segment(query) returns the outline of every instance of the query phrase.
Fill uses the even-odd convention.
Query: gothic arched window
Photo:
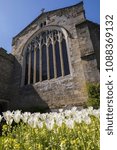
[[[64,35],[61,30],[57,30],[53,29],[55,30],[46,30],[41,32],[35,36],[33,38],[29,44],[27,45],[25,53],[25,76],[25,85],[43,81],[46,80],[48,80],[62,76],[64,76],[70,74],[68,58],[67,47],[67,42]]]

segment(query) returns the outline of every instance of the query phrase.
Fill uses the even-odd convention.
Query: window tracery
[[[43,81],[46,80],[48,80],[62,76],[64,76],[70,74],[68,58],[66,40],[64,35],[61,31],[57,30],[53,29],[55,30],[47,30],[43,31],[35,36],[27,46],[26,48],[25,57],[25,85]]]

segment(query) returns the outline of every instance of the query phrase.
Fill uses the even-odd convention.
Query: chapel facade
[[[6,109],[12,109],[10,110],[20,109],[26,111],[37,111],[61,108],[65,107],[74,106],[83,106],[87,100],[88,96],[87,88],[86,87],[87,83],[99,82],[100,50],[100,30],[99,25],[90,21],[86,19],[82,1],[76,5],[60,9],[47,12],[42,12],[39,16],[17,35],[13,38],[12,45],[12,54],[7,54],[3,48],[0,48],[0,108],[3,112]]]

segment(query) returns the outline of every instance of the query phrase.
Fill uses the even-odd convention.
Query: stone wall
[[[9,102],[11,99],[11,91],[12,85],[13,79],[12,81],[13,73],[13,69],[14,63],[13,65],[14,59],[14,58],[11,54],[7,54],[5,50],[2,48],[0,48],[0,104],[2,103]]]
[[[76,26],[78,37],[78,39],[80,47],[81,59],[82,59],[81,64],[82,62],[85,77],[85,81],[88,83],[89,82],[99,82],[100,78],[99,71],[100,55],[100,49],[99,36],[100,38],[99,33],[99,25],[96,24],[86,20],[87,21],[82,22],[81,24],[77,24]]]
[[[92,40],[93,46],[95,53],[97,62],[97,66],[99,70],[100,68],[100,26],[98,24],[90,22],[91,21],[88,21],[88,25],[90,33],[91,40]]]
[[[82,2],[78,4],[70,7],[44,13],[43,13],[38,17],[29,25],[22,31],[13,39],[13,48],[12,53],[16,58],[15,62],[14,73],[13,95],[12,98],[11,109],[21,109],[25,110],[34,111],[42,109],[50,109],[63,107],[76,105],[81,107],[86,101],[88,96],[86,86],[87,81],[99,81],[99,72],[97,68],[97,63],[95,57],[93,45],[90,36],[90,32],[88,26],[82,23],[86,21],[84,11],[83,4]],[[60,78],[45,81],[36,83],[31,85],[23,86],[21,84],[22,77],[23,61],[24,57],[23,52],[26,44],[29,39],[38,31],[42,29],[40,24],[46,21],[46,26],[55,26],[63,28],[67,31],[68,35],[68,41],[69,47],[68,51],[70,67],[70,75],[63,77],[58,77]],[[90,59],[89,56],[87,61],[83,55],[87,55],[87,53],[90,53]],[[78,25],[76,28],[76,23]]]

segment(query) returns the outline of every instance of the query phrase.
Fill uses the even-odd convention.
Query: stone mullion
[[[53,40],[52,44],[53,48],[53,56],[54,68],[54,78],[57,78],[57,72],[56,65],[56,61],[55,48],[55,42]]]
[[[42,46],[40,46],[40,60],[39,58],[40,62],[40,70],[39,68],[40,72],[40,83],[42,80]]]
[[[46,48],[46,52],[47,60],[47,77],[49,81],[50,79],[50,71],[49,58],[49,48],[47,44]]]
[[[29,53],[29,57],[28,70],[28,84],[30,84],[31,74],[31,50]]]
[[[60,56],[61,68],[62,72],[62,76],[64,76],[64,67],[63,58],[62,49],[61,40],[59,40],[59,46]]]
[[[34,73],[33,71],[34,74],[33,79],[33,83],[36,83],[36,48],[34,48]]]

